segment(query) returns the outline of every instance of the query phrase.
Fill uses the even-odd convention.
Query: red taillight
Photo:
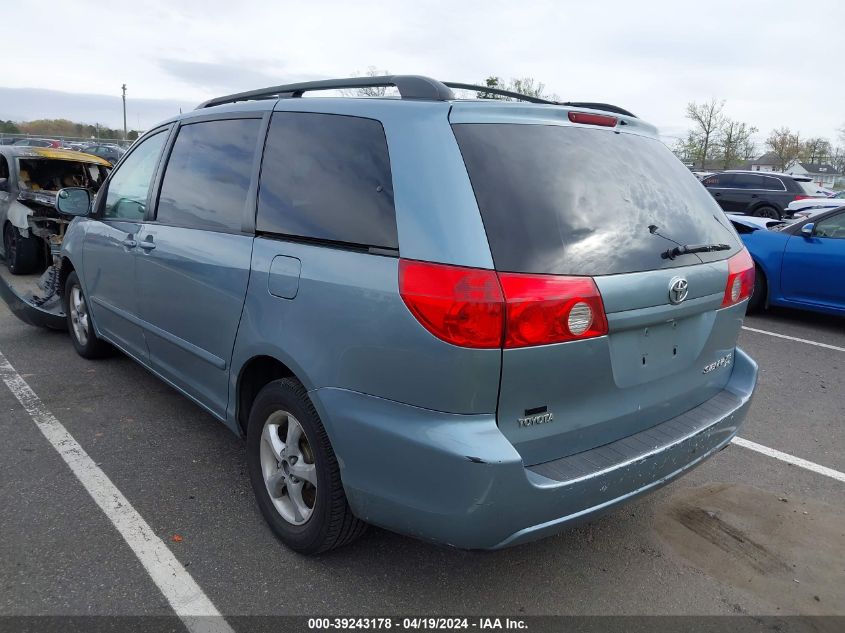
[[[500,273],[499,278],[501,282],[506,304],[505,348],[509,348],[548,344],[607,335],[607,323],[601,297],[593,279],[588,277],[570,277],[508,273]]]
[[[723,307],[731,306],[751,296],[753,290],[755,279],[755,270],[754,263],[747,250],[743,249],[728,260],[728,277],[722,304]]]
[[[401,296],[409,309],[423,326],[438,338],[458,346],[476,348],[497,348],[501,346],[504,315],[504,301],[495,271],[459,267],[400,259],[399,270],[399,287]]]
[[[568,116],[569,120],[574,123],[594,125],[610,127],[615,127],[617,123],[617,118],[611,116],[588,113],[580,112],[573,112],[569,111]]]
[[[411,312],[423,326],[438,338],[458,346],[476,348],[513,348],[583,339],[607,334],[607,322],[600,294],[593,280],[587,277],[568,277],[495,272],[491,270],[467,268],[400,259],[399,274],[400,294]]]
[[[793,201],[798,201],[812,198],[813,196],[798,194],[793,197]]]

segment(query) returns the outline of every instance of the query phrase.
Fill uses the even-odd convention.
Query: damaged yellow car
[[[0,292],[13,288],[31,306],[48,308],[58,286],[60,272],[54,265],[67,225],[73,219],[59,215],[55,208],[57,191],[66,187],[85,187],[95,194],[108,176],[111,166],[109,162],[97,156],[60,149],[10,146],[0,146],[0,228],[2,235],[0,250],[8,270],[0,272]],[[14,277],[20,277],[20,281],[15,284]]]

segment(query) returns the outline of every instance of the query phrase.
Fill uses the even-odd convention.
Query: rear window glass
[[[496,268],[503,271],[580,275],[604,275],[658,269],[723,259],[738,251],[738,238],[718,205],[684,165],[660,141],[632,134],[572,127],[522,124],[455,124],[454,129],[476,195]],[[731,250],[665,259],[660,254],[679,244],[717,244],[731,245]]]
[[[381,124],[376,120],[340,115],[278,112],[273,114],[264,153],[259,188],[259,203],[256,227],[258,231],[367,246],[398,248],[391,170],[386,138]]]

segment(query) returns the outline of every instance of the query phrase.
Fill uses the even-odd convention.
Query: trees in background
[[[734,120],[725,114],[725,101],[713,98],[708,102],[702,103],[690,102],[686,109],[686,116],[692,123],[692,127],[685,136],[676,140],[673,150],[681,160],[699,169],[724,169],[737,168],[760,155],[754,136],[760,130],[750,124]],[[773,129],[764,142],[765,150],[777,156],[777,168],[784,171],[795,160],[810,163],[829,163],[840,172],[845,171],[845,126],[839,130],[841,144],[836,147],[825,137],[813,137],[802,141],[800,134],[787,127]]]
[[[14,134],[21,133],[18,127],[12,120],[5,121],[0,120],[0,133]]]
[[[388,87],[364,87],[353,89],[343,89],[339,92],[345,96],[360,97],[384,97],[387,91]],[[352,74],[353,77],[376,77],[390,75],[390,71],[386,69],[380,69],[375,66],[369,66],[367,71],[363,74],[357,71]]]
[[[759,129],[745,123],[725,118],[722,124],[718,141],[722,156],[723,169],[727,169],[752,158],[756,148],[752,137]]]
[[[713,97],[709,102],[700,104],[693,102],[687,103],[686,118],[693,122],[693,127],[687,138],[688,148],[695,156],[699,167],[703,169],[712,156],[713,148],[725,120],[723,113],[725,101],[718,101]]]
[[[802,145],[799,133],[794,133],[787,127],[783,127],[772,130],[765,143],[769,151],[777,157],[779,163],[778,168],[781,171],[785,170],[788,165],[799,157],[802,151]]]
[[[691,163],[699,169],[714,168],[728,169],[737,166],[755,155],[756,145],[752,136],[759,130],[750,124],[732,119],[725,114],[725,101],[714,99],[704,103],[689,102],[686,109],[686,118],[692,122],[692,128],[685,137],[677,141],[673,151],[686,163]]]
[[[0,132],[48,137],[61,137],[119,139],[123,137],[123,130],[110,128],[103,126],[80,123],[64,119],[40,119],[34,121],[14,123],[8,122],[14,129],[5,129],[6,124],[0,122]],[[138,132],[134,130],[129,132],[128,139],[137,138]]]

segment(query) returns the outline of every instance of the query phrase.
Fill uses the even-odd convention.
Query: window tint
[[[764,182],[763,188],[767,190],[782,191],[786,190],[781,180],[777,178],[771,177],[762,177]]]
[[[552,274],[603,275],[657,269],[698,263],[694,258],[663,259],[660,254],[677,244],[729,244],[731,250],[700,254],[703,261],[727,258],[738,250],[738,240],[718,205],[692,174],[659,140],[633,134],[566,126],[511,124],[461,124],[453,126],[478,202],[496,268],[505,271]]]
[[[0,178],[4,178],[9,179],[9,173],[8,164],[6,159],[4,155],[0,154]]]
[[[152,178],[160,155],[167,136],[166,132],[162,131],[141,142],[114,173],[109,184],[102,217],[113,219],[142,220],[145,214],[147,198]]]
[[[278,113],[273,114],[265,149],[260,180],[257,229],[261,231],[364,245],[398,248],[393,198],[392,180],[387,144],[382,125],[377,121],[358,117],[305,113]]]
[[[815,226],[813,234],[818,237],[824,237],[838,239],[845,239],[845,213],[841,213],[818,222]]]
[[[735,174],[733,177],[733,183],[732,187],[743,189],[762,189],[763,185],[764,177],[750,174]],[[771,177],[769,180],[773,180]]]
[[[709,187],[726,188],[734,187],[734,175],[722,173],[723,174],[714,174],[706,178],[703,182],[704,185]]]
[[[167,164],[159,198],[156,220],[161,223],[212,230],[241,231],[244,210],[249,188],[259,129],[261,125],[260,119],[235,119],[202,122],[181,126]]]

